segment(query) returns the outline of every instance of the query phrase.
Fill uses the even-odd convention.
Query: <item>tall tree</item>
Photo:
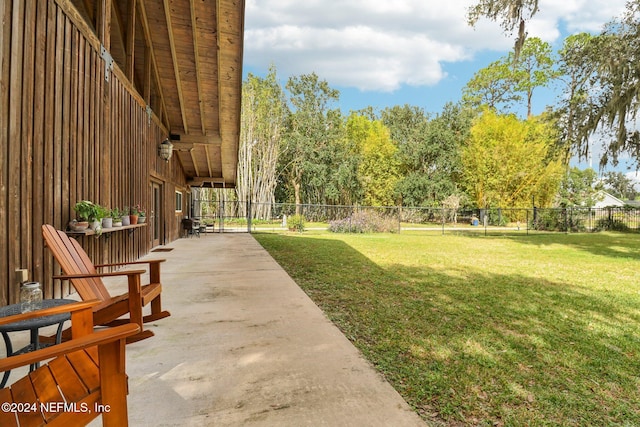
[[[360,156],[358,171],[358,176],[363,188],[363,204],[371,206],[390,206],[395,204],[394,195],[395,186],[399,178],[398,163],[396,156],[397,147],[391,142],[389,130],[378,120],[370,120],[362,115],[352,114],[347,121],[347,135],[357,148]]]
[[[401,177],[396,187],[397,197],[404,206],[439,206],[448,196],[457,192],[457,185],[460,169],[459,149],[469,131],[471,114],[467,109],[448,103],[440,114],[431,121],[420,108],[408,106],[388,108],[381,113],[383,123],[390,129],[392,139],[397,146]]]
[[[568,170],[561,183],[557,198],[556,204],[561,207],[578,206],[592,207],[597,201],[596,194],[602,188],[597,183],[597,172],[591,168],[582,170],[574,166]]]
[[[527,117],[532,116],[532,102],[534,90],[547,86],[559,75],[554,69],[554,59],[551,45],[535,37],[526,40],[521,52],[519,61],[513,61],[514,54],[512,53],[501,59],[478,71],[463,89],[463,101],[474,107],[486,106],[505,113],[513,111],[513,107],[524,99],[527,111]]]
[[[518,32],[514,47],[515,54],[514,58],[517,62],[521,50],[524,45],[526,38],[526,21],[535,15],[538,11],[538,0],[478,0],[478,3],[470,8],[468,14],[468,21],[470,25],[474,26],[481,17],[486,17],[494,21],[500,21],[501,26],[505,32],[512,34],[517,26]]]
[[[581,33],[567,37],[559,53],[559,80],[562,84],[561,95],[554,113],[560,133],[559,138],[565,157],[564,161],[568,164],[573,153],[585,158],[589,155],[588,144],[580,144],[583,138],[582,133],[588,124],[590,107],[593,103],[592,99],[595,89],[593,85],[593,80],[595,76],[596,67],[594,62],[588,59],[592,57],[593,36],[587,33]]]
[[[262,78],[249,74],[243,85],[242,96],[241,128],[240,145],[238,153],[238,167],[237,192],[239,201],[246,201],[251,200],[254,204],[253,215],[260,218],[266,218],[270,217],[271,206],[275,200],[275,190],[277,183],[277,169],[280,141],[283,131],[286,108],[283,91],[277,79],[275,67],[270,67],[266,77]]]
[[[336,159],[336,151],[344,147],[344,121],[339,110],[330,108],[339,98],[339,92],[331,88],[326,81],[320,80],[316,74],[293,76],[288,79],[286,86],[289,96],[289,113],[287,119],[287,128],[281,144],[281,164],[280,169],[286,185],[290,186],[294,202],[298,207],[304,199],[305,203],[325,203],[330,199],[338,196],[340,191],[331,177],[335,177],[336,164],[341,158]]]
[[[548,86],[558,75],[554,68],[554,57],[551,45],[537,37],[527,38],[524,44],[520,56],[520,60],[514,65],[516,77],[518,84],[517,90],[525,94],[527,105],[527,117],[532,117],[532,103],[533,93],[536,89]]]
[[[622,172],[616,171],[611,172],[604,173],[603,181],[604,187],[616,197],[627,200],[635,200],[638,193],[635,188],[635,182]]]
[[[556,136],[551,126],[535,118],[530,118],[523,121],[512,115],[499,115],[488,109],[474,122],[469,140],[462,152],[462,161],[467,192],[478,206],[501,207],[520,207],[528,205],[533,195],[540,206],[550,206],[556,194],[563,172],[562,163],[552,156]]]
[[[581,145],[587,145],[592,134],[602,131],[607,132],[608,140],[604,139],[602,156],[600,162],[602,167],[610,161],[616,166],[620,154],[625,152],[635,159],[637,165],[640,166],[640,132],[633,124],[640,107],[640,1],[629,1],[627,5],[627,11],[621,19],[612,21],[600,35],[596,37],[593,43],[592,55],[584,60],[593,62],[596,70],[596,80],[594,84],[598,91],[594,103],[590,106],[589,119],[581,135]]]
[[[493,62],[486,67],[482,68],[476,72],[470,81],[464,86],[462,99],[464,103],[476,108],[484,106],[488,107],[497,111],[506,112],[511,111],[514,106],[522,101],[522,96],[516,91],[517,83],[511,61],[506,57]]]

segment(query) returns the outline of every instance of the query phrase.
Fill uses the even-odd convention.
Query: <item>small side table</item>
[[[71,316],[69,312],[52,315],[26,320],[0,326],[0,333],[2,334],[5,344],[7,357],[32,351],[48,346],[53,344],[40,344],[39,339],[39,328],[48,326],[58,324],[56,336],[56,344],[61,343],[62,329],[65,321],[70,320]],[[13,347],[8,332],[26,331],[30,330],[30,344],[14,352]],[[42,304],[42,308],[49,308],[71,303],[78,302],[76,300],[66,299],[43,299]],[[14,304],[0,308],[0,317],[4,317],[21,313],[21,304]],[[0,383],[0,388],[4,388],[11,371],[5,371],[1,382]],[[30,365],[30,372],[39,367],[39,363]]]

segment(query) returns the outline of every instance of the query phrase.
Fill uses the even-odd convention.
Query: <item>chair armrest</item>
[[[87,309],[91,310],[93,306],[100,304],[99,300],[93,299],[95,300],[81,301],[74,303],[65,304],[45,309],[37,310],[4,317],[0,317],[0,325],[8,324],[21,321],[52,315],[64,313],[72,313]]]
[[[127,324],[105,329],[55,345],[19,355],[9,357],[4,359],[0,359],[0,372],[10,370],[60,356],[90,347],[124,339],[139,332],[141,327],[134,323]]]
[[[146,273],[146,270],[130,270],[128,271],[121,271],[113,272],[97,273],[93,274],[91,273],[81,274],[63,275],[59,275],[53,276],[53,279],[60,280],[67,280],[85,278],[97,278],[102,277],[121,276],[125,276],[140,275]]]
[[[165,259],[156,259],[152,260],[143,260],[137,261],[121,262],[117,263],[101,264],[97,264],[93,266],[96,268],[108,267],[119,266],[127,265],[144,264],[158,264],[167,260]]]

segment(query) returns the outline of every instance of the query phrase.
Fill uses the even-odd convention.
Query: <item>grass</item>
[[[504,237],[423,235],[418,233],[347,235],[313,233],[255,234],[256,238],[417,411],[428,421],[447,426],[577,426],[640,425],[640,247],[637,234],[595,234]]]

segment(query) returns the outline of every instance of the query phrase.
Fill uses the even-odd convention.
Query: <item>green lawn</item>
[[[506,237],[424,235],[419,233],[350,235],[310,232],[253,235],[425,419],[446,425],[501,426],[575,426],[640,425],[640,236],[636,234],[573,234]]]

